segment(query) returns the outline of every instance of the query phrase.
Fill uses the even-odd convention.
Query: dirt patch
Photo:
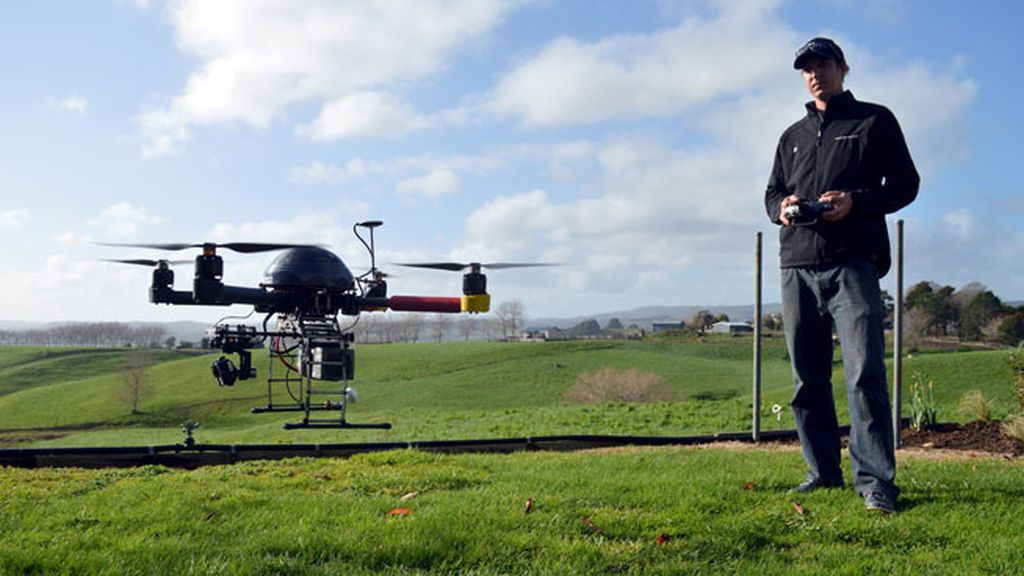
[[[939,425],[919,431],[911,429],[904,430],[901,436],[902,446],[929,449],[945,449],[1005,454],[1018,458],[1024,455],[1024,441],[1006,435],[1002,428],[1002,422],[997,421],[983,422],[978,421],[962,425],[950,424]]]

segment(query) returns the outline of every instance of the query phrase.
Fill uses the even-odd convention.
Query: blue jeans
[[[881,492],[894,499],[900,494],[895,484],[895,460],[891,414],[884,359],[884,310],[879,285],[877,269],[872,261],[863,259],[824,268],[788,268],[781,271],[783,313],[786,339],[791,358],[795,390],[791,405],[810,478],[819,478],[830,483],[841,483],[840,436],[831,383],[833,353],[832,330],[834,321],[842,348],[851,432],[849,446],[855,489],[859,494]]]

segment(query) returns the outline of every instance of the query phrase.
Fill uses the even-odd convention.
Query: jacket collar
[[[847,109],[857,101],[850,90],[846,90],[841,93],[831,98],[826,109],[827,116],[832,117],[842,112]],[[808,116],[817,116],[821,113],[817,109],[813,100],[804,104],[808,111]]]

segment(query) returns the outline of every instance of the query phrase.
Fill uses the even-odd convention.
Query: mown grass
[[[120,470],[0,469],[0,574],[103,574],[200,573],[257,574],[696,574],[838,574],[1015,573],[1024,562],[1019,536],[1024,530],[1024,467],[1019,461],[981,460],[933,461],[900,457],[899,481],[904,490],[900,514],[890,517],[871,515],[851,490],[834,490],[794,498],[785,491],[802,477],[803,467],[797,451],[661,448],[557,453],[443,456],[403,450],[342,459],[308,459],[246,463],[187,471],[148,467]],[[389,514],[395,508],[408,508],[407,515]],[[403,502],[400,496],[415,492],[419,495]]]
[[[141,414],[130,416],[128,405],[121,399],[123,350],[91,351],[0,348],[0,445],[104,445],[170,443],[181,441],[180,423],[186,420],[201,421],[200,442],[349,442],[585,434],[681,435],[750,429],[751,340],[728,337],[704,339],[650,339],[644,342],[590,341],[548,343],[469,342],[358,346],[356,372],[361,401],[349,411],[350,422],[392,422],[391,431],[282,431],[282,423],[296,420],[296,414],[250,415],[249,408],[265,404],[266,357],[254,352],[259,377],[228,388],[217,387],[208,367],[215,355],[158,354],[140,405]],[[939,420],[950,421],[961,418],[956,406],[965,391],[978,388],[993,401],[993,418],[1003,418],[1016,408],[1005,351],[918,354],[905,360],[906,381],[915,376],[934,381]],[[608,368],[656,373],[674,395],[672,401],[649,404],[606,403],[583,407],[566,400],[566,393],[581,374]],[[769,410],[774,403],[786,405],[791,394],[790,371],[783,340],[775,337],[764,342],[763,427],[793,427],[787,410],[779,423]],[[841,421],[846,419],[842,370],[837,351],[834,377]],[[286,400],[279,392],[274,402]]]

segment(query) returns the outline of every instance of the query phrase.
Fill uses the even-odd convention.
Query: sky
[[[0,2],[0,242],[0,288],[7,304],[0,319],[35,321],[211,320],[247,309],[154,306],[148,302],[149,270],[104,262],[108,258],[193,257],[156,251],[98,246],[96,242],[290,242],[326,244],[358,275],[369,267],[368,255],[350,231],[354,222],[379,218],[377,264],[393,274],[391,294],[460,295],[458,274],[396,268],[393,263],[440,260],[557,262],[563,267],[492,272],[488,284],[495,303],[519,299],[528,317],[568,317],[657,305],[737,305],[754,301],[755,234],[764,235],[764,301],[778,302],[777,230],[764,213],[763,196],[779,134],[803,115],[808,96],[792,63],[794,51],[812,36],[827,35],[842,45],[851,69],[845,84],[858,98],[888,106],[899,119],[923,181],[917,201],[888,220],[905,220],[906,286],[925,279],[958,287],[978,280],[1005,300],[1024,300],[1024,195],[1011,167],[1019,161],[1021,133],[1019,53],[1010,44],[1024,19],[1024,4],[1009,0],[615,0],[223,0],[219,1],[44,0]],[[225,283],[255,287],[273,256],[225,253]],[[177,289],[189,289],[191,265],[177,267]],[[882,284],[893,292],[893,273]]]

